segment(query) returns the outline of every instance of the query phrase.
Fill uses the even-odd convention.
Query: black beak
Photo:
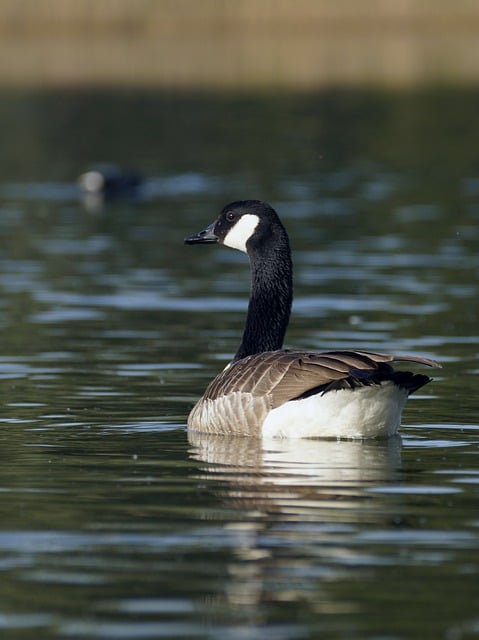
[[[218,236],[213,232],[217,221],[215,221],[205,229],[199,232],[200,233],[193,234],[185,238],[184,241],[185,244],[211,243],[218,243]]]

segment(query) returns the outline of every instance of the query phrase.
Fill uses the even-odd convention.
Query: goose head
[[[266,246],[280,243],[285,236],[284,228],[277,214],[269,204],[258,200],[245,200],[232,202],[224,207],[215,221],[198,233],[186,237],[184,241],[187,244],[195,244],[218,243],[250,254],[256,251],[263,251]]]
[[[233,202],[224,207],[215,221],[202,231],[185,238],[186,244],[218,243],[244,252],[249,256],[251,271],[251,290],[242,342],[235,355],[235,359],[240,359],[252,354],[278,349],[282,346],[290,315],[293,291],[292,278],[292,267],[288,236],[277,214],[269,204],[258,200],[246,200]]]

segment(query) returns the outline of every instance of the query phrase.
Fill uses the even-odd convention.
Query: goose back
[[[333,394],[341,390],[350,390],[390,382],[403,391],[404,401],[409,394],[431,381],[428,376],[404,371],[395,371],[390,363],[397,361],[407,361],[430,366],[438,366],[435,361],[417,356],[395,355],[357,351],[334,351],[318,353],[291,349],[285,349],[256,354],[231,362],[208,386],[203,397],[195,406],[189,416],[188,425],[190,429],[214,433],[261,436],[264,422],[271,411],[283,405],[315,395]]]

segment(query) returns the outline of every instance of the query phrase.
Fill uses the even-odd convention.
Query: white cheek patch
[[[226,235],[224,239],[223,244],[229,247],[237,249],[244,252],[247,252],[246,244],[249,239],[254,233],[259,222],[259,217],[253,214],[244,214],[230,230]]]

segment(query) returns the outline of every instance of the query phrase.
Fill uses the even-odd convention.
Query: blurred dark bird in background
[[[136,196],[142,184],[142,176],[137,172],[132,170],[124,169],[114,164],[106,163],[93,165],[85,172],[78,177],[78,184],[84,193],[101,195],[104,198],[127,197]]]

